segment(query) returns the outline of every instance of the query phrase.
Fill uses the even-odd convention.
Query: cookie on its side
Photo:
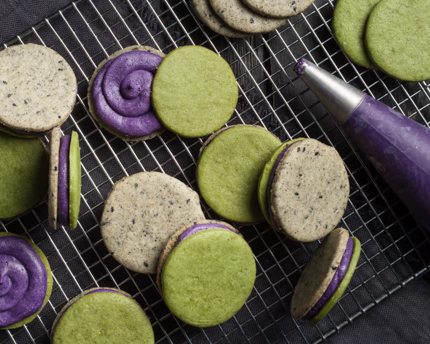
[[[337,228],[328,235],[314,253],[305,267],[301,276],[294,290],[291,302],[291,315],[295,318],[303,318],[309,321],[309,326],[315,326],[334,306],[343,294],[349,284],[358,262],[361,250],[361,246],[359,240],[354,237],[350,237],[348,231],[342,228]]]
[[[165,301],[171,312],[183,321],[193,326],[202,327],[216,326],[226,321],[235,315],[247,300],[253,288],[256,275],[256,265],[251,249],[239,233],[227,223],[216,221],[206,220],[189,224],[173,235],[167,244],[159,263],[157,278]]]
[[[46,195],[48,187],[49,164],[47,151],[42,141],[38,138],[26,139],[13,136],[0,132],[0,201],[0,219],[9,219],[17,217],[24,214],[41,201]]]
[[[12,329],[20,327],[33,321],[47,303],[51,294],[53,283],[49,262],[43,252],[34,244],[26,238],[13,234],[12,233],[0,233],[0,276],[2,276],[3,287],[0,296],[0,303],[2,307],[0,311],[0,329]]]
[[[165,55],[161,52],[149,46],[130,46],[116,52],[100,63],[90,79],[88,90],[88,103],[90,112],[100,125],[108,131],[126,141],[138,141],[150,139],[164,132],[164,128],[156,117],[151,106],[151,93],[152,81],[159,64]]]
[[[71,67],[63,57],[53,50],[44,46],[29,43],[29,44],[10,46],[0,52],[0,101],[2,108],[0,115],[0,124],[5,126],[21,134],[45,135],[47,131],[64,123],[70,114],[76,101],[77,85],[76,77]]]
[[[125,178],[115,183],[106,200],[101,219],[101,233],[106,246],[116,260],[130,270],[142,273],[155,274],[157,270],[157,263],[160,255],[169,237],[187,223],[204,219],[204,215],[201,209],[199,197],[197,193],[180,181],[166,174],[155,172],[141,172]]]
[[[293,16],[301,13],[307,9],[315,0],[243,0],[245,4],[249,7],[254,11],[264,16],[272,18],[285,18]]]
[[[281,144],[280,140],[270,132],[259,126],[245,125],[238,125],[221,129],[209,138],[203,146],[201,150],[197,168],[197,181],[202,197],[217,214],[228,220],[240,223],[254,223],[263,221],[264,217],[260,209],[257,196],[258,180],[266,162]]]
[[[128,293],[112,288],[94,288],[85,291],[73,299],[65,305],[58,315],[53,325],[51,332],[51,344],[67,344],[72,343],[91,344],[114,343],[145,344],[154,344],[154,333],[151,325],[145,313],[141,307]]]

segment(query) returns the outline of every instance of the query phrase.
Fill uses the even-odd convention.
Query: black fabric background
[[[335,334],[327,339],[327,343],[333,344],[348,343],[390,343],[394,344],[409,343],[430,343],[430,283],[428,274],[422,278],[411,282],[365,314],[341,330],[339,334]],[[1,0],[0,5],[0,42],[4,43],[37,23],[66,5],[71,1],[65,0],[46,0],[42,1],[32,0]]]

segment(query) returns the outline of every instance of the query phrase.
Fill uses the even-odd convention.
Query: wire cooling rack
[[[26,215],[14,220],[0,223],[2,230],[26,235],[44,251],[52,267],[54,287],[50,301],[35,321],[20,329],[0,332],[0,343],[48,343],[50,329],[57,314],[69,300],[86,289],[97,286],[119,288],[131,294],[144,308],[152,323],[157,343],[318,343],[335,333],[413,279],[428,271],[430,266],[430,236],[422,229],[364,156],[349,140],[320,103],[292,70],[298,58],[304,57],[424,125],[429,126],[430,110],[430,89],[427,83],[401,83],[380,73],[352,65],[338,47],[331,34],[332,0],[317,0],[304,14],[291,18],[285,26],[271,33],[238,40],[228,39],[213,33],[198,21],[185,0],[149,1],[82,0],[73,3],[3,46],[32,42],[51,47],[67,59],[77,76],[79,88],[76,107],[62,129],[68,135],[73,129],[79,133],[82,159],[82,197],[78,227],[72,231],[62,228],[55,231],[48,226],[47,203],[43,203]],[[134,273],[119,265],[106,250],[100,235],[99,222],[104,202],[113,183],[125,176],[142,171],[159,171],[174,176],[197,190],[195,171],[197,154],[205,139],[183,139],[169,132],[146,142],[127,143],[100,128],[89,115],[86,96],[89,78],[99,63],[115,51],[133,44],[150,45],[166,53],[180,46],[190,44],[203,45],[215,51],[228,61],[236,76],[240,94],[238,106],[228,125],[243,123],[260,125],[270,130],[283,140],[300,137],[311,137],[334,146],[342,157],[350,177],[351,193],[347,209],[340,225],[346,228],[362,241],[362,254],[355,274],[344,296],[325,319],[315,328],[309,328],[305,322],[292,320],[289,311],[291,295],[300,273],[317,243],[303,244],[291,242],[265,224],[239,228],[254,251],[258,269],[255,286],[250,298],[234,318],[217,327],[202,329],[183,324],[168,311],[155,284],[154,276]],[[202,203],[207,216],[216,218],[207,205]]]

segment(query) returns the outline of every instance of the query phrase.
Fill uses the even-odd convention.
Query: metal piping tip
[[[315,94],[326,108],[333,116],[337,120],[339,124],[343,124],[362,101],[366,94],[331,74],[305,59],[301,58],[294,68],[295,71],[299,76]]]

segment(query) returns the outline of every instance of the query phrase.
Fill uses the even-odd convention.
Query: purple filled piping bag
[[[352,139],[366,155],[387,183],[396,193],[423,227],[430,231],[430,129],[403,115],[339,79],[306,60],[302,58],[296,66],[296,72],[315,94]]]

